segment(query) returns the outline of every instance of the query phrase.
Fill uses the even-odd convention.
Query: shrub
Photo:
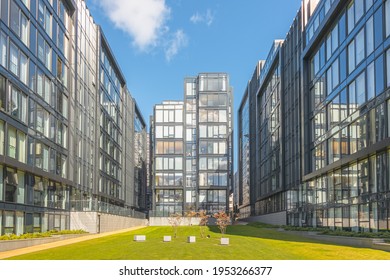
[[[27,233],[20,235],[12,234],[8,234],[1,236],[0,235],[0,240],[15,240],[28,239],[39,238],[50,237],[54,235],[76,234],[80,234],[89,233],[83,230],[65,230],[59,231],[55,230],[51,230],[46,232],[40,233],[42,232],[31,233]]]
[[[217,220],[216,222],[220,230],[222,235],[226,233],[226,229],[227,227],[230,223],[230,217],[226,212],[221,210],[221,211],[217,212],[219,213],[214,214],[214,218],[218,219]]]

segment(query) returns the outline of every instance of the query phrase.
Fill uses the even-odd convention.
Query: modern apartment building
[[[144,206],[142,194],[145,189],[146,132],[145,124],[134,100],[127,89],[125,80],[101,30],[94,22],[83,0],[2,0],[0,7],[0,194],[0,234],[29,232],[71,228],[71,211],[100,211],[118,213],[120,209],[138,209]]]
[[[390,79],[389,65],[390,1],[357,0],[353,1],[324,0],[320,1],[304,1],[279,51],[279,70],[274,61],[270,68],[264,66],[253,84],[258,83],[257,96],[256,118],[249,117],[254,125],[249,125],[249,134],[243,125],[239,132],[240,147],[246,147],[245,135],[257,133],[254,140],[257,154],[255,166],[257,182],[250,181],[251,208],[252,214],[267,222],[337,228],[358,231],[374,231],[390,229],[390,195],[389,191],[390,179],[390,109],[388,88]],[[275,87],[280,82],[278,99],[268,105],[267,94],[273,96],[275,92],[272,87],[265,94],[263,89],[269,82],[261,77],[268,75],[269,69],[277,76]],[[244,165],[247,160],[243,151],[239,162],[240,178],[247,176]],[[240,113],[241,119],[248,118],[245,111],[248,94],[243,99]],[[273,133],[278,126],[280,120],[277,148],[272,145]],[[241,207],[248,200],[243,191]],[[274,117],[280,101],[278,119]],[[249,148],[251,155],[256,150]],[[245,186],[242,179],[240,187]]]
[[[369,1],[357,0],[355,1],[321,1],[307,24],[307,30],[315,26],[316,18],[323,16],[322,23],[313,34],[305,32],[305,45],[303,49],[303,99],[307,101],[304,107],[303,151],[304,175],[300,193],[305,193],[305,197],[298,207],[298,213],[294,212],[297,207],[292,208],[294,214],[290,215],[291,223],[297,224],[297,220],[304,221],[307,225],[377,231],[390,228],[389,220],[390,198],[389,188],[390,158],[390,137],[389,133],[390,117],[390,97],[388,89],[390,82],[390,50],[388,50],[390,39],[390,1]]]
[[[154,179],[153,184],[153,216],[168,216],[175,213],[185,213],[189,211],[196,211],[203,209],[213,213],[219,210],[228,210],[228,198],[233,184],[232,163],[232,90],[229,84],[228,74],[222,73],[202,73],[195,77],[184,78],[184,101],[167,101],[155,106],[152,130],[153,145],[152,158]]]

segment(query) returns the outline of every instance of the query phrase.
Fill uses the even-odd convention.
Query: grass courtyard
[[[178,237],[170,242],[162,242],[163,235],[173,235],[172,227],[148,227],[128,232],[37,252],[18,256],[9,259],[30,260],[157,260],[208,260],[212,259],[219,260],[227,259],[234,260],[254,260],[258,259],[277,260],[378,260],[390,260],[390,253],[371,249],[326,244],[296,235],[289,234],[268,228],[260,228],[249,225],[228,226],[226,237],[230,237],[230,246],[219,245],[220,232],[216,226],[208,226],[206,233],[211,238],[200,238],[199,226],[182,226],[178,228]],[[137,234],[146,235],[146,242],[134,242],[132,237]],[[196,235],[196,243],[186,243],[188,235]]]

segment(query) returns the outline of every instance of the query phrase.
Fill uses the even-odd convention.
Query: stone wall
[[[142,226],[147,225],[147,220],[129,217],[108,214],[104,213],[92,212],[71,212],[71,216],[70,229],[82,229],[90,233],[100,233],[118,230],[132,227],[137,226]]]
[[[282,211],[282,212],[273,213],[259,216],[252,216],[245,219],[245,221],[252,222],[260,222],[275,225],[286,225],[287,219],[286,211]]]
[[[169,219],[168,217],[150,217],[149,220],[149,225],[152,226],[170,226]],[[182,218],[180,225],[181,226],[195,225],[199,225],[200,221],[200,218],[196,218],[196,217],[191,218],[191,222],[188,217],[184,217],[186,218]]]

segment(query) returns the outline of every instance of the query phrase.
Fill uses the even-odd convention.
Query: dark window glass
[[[0,75],[0,109],[4,110],[5,109],[6,99],[6,81],[5,77],[4,77]]]
[[[34,63],[30,59],[29,76],[29,85],[30,89],[36,92],[36,67]]]
[[[32,24],[30,24],[30,50],[35,56],[36,54],[37,39],[36,35],[37,37],[36,29],[34,25]]]
[[[376,91],[376,95],[378,95],[382,93],[384,89],[384,72],[383,61],[383,57],[382,55],[376,59],[375,64],[375,75]]]
[[[383,10],[379,9],[375,12],[374,17],[374,29],[375,35],[374,33],[375,45],[375,49],[382,43],[383,39],[383,29],[382,31],[383,25],[382,11]]]
[[[38,11],[38,21],[43,27],[44,25],[44,12],[45,8],[44,4],[42,0],[39,0]]]
[[[340,82],[343,82],[346,78],[347,67],[346,54],[346,50],[344,50],[340,55],[339,60],[340,58],[340,65],[339,63],[340,69],[339,68],[340,77]]]
[[[345,39],[346,33],[345,14],[344,13],[343,16],[340,18],[339,23],[339,41],[340,45]]]

